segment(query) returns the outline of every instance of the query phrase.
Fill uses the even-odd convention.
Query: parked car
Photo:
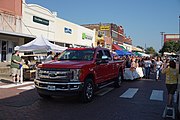
[[[114,87],[119,87],[121,83],[123,78],[123,74],[125,66],[125,62],[122,60],[118,60],[114,61],[113,58],[110,53],[109,49],[98,47],[96,48],[70,48],[66,50],[58,57],[59,61],[55,60],[45,63],[38,65],[35,82],[35,85],[40,96],[44,98],[48,98],[52,96],[63,95],[79,95],[79,96],[83,102],[89,102],[93,100],[94,94],[95,91],[110,84],[114,84],[116,86]]]

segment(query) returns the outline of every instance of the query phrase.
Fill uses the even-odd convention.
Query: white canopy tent
[[[57,52],[61,52],[65,50],[66,49],[68,48],[66,47],[62,47],[58,45],[52,44],[54,43],[48,42],[50,41],[42,36],[41,36],[39,37],[38,37],[32,41],[26,44],[20,46],[16,46],[15,49],[16,50],[18,50],[24,52],[31,52],[38,53],[42,53],[50,51]],[[21,66],[21,84],[23,81],[23,69]]]
[[[47,39],[42,36],[38,37],[32,41],[23,45],[19,46],[17,46],[16,45],[15,50],[23,51],[26,52],[24,51],[39,52],[49,52],[47,51],[61,52],[66,49],[67,49],[67,47],[63,47],[52,43]]]

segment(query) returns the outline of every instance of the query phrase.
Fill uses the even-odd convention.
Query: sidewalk
[[[0,62],[0,67],[10,67],[10,64],[12,63],[8,62]]]
[[[10,62],[0,62],[0,83],[7,84],[8,84],[12,83],[11,70],[10,66]]]

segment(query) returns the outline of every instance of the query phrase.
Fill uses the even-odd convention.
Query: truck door
[[[97,82],[98,83],[102,82],[107,76],[106,77],[107,70],[106,66],[107,68],[107,63],[99,63],[101,64],[96,64],[96,66],[94,70],[95,70],[95,75]],[[96,56],[96,61],[101,61],[102,60],[103,52],[102,50],[98,50]]]
[[[113,60],[112,59],[111,55],[109,50],[104,50],[104,53],[108,58],[107,68],[106,66],[107,72],[106,70],[107,74],[106,72],[107,78],[107,79],[111,79],[115,77],[116,70],[115,72],[115,70],[116,66],[113,65],[115,65]]]

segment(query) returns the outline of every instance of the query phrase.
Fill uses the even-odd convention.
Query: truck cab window
[[[105,55],[108,57],[108,60],[112,60],[112,58],[110,52],[108,50],[104,50]]]
[[[100,60],[101,58],[102,60],[103,53],[100,49],[97,53],[97,57],[96,58]]]

